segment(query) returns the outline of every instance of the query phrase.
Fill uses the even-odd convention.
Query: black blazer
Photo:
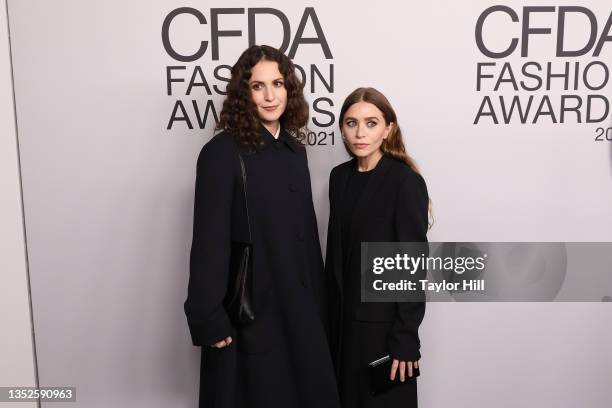
[[[360,293],[353,293],[359,288],[348,288],[343,282],[344,268],[349,268],[350,273],[360,275],[360,242],[427,242],[428,216],[428,194],[424,179],[406,164],[387,155],[383,155],[376,167],[355,207],[350,229],[347,262],[343,266],[343,256],[341,248],[341,213],[343,196],[349,175],[356,163],[354,159],[337,166],[331,170],[329,185],[330,215],[328,229],[326,261],[326,274],[330,291],[330,343],[335,356],[340,352],[342,319],[343,315],[355,320],[378,322],[393,322],[388,338],[387,346],[389,353],[395,358],[412,361],[420,359],[418,329],[425,312],[425,302],[406,302],[370,303],[360,302]],[[352,297],[355,301],[349,302],[351,310],[343,311],[345,295]]]

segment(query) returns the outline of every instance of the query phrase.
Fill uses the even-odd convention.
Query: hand
[[[232,340],[231,336],[229,336],[224,339],[212,345],[211,346],[211,347],[216,348],[223,348],[228,346],[231,344]]]
[[[397,359],[393,359],[393,362],[391,367],[390,378],[391,382],[395,380],[396,374],[399,368],[400,381],[404,382],[406,377],[405,373],[407,370],[407,375],[409,378],[413,376],[413,367],[418,369],[419,365],[418,360],[413,362],[411,361],[402,361]]]

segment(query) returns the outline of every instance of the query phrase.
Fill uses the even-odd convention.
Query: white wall
[[[9,1],[28,248],[40,384],[77,386],[77,402],[69,407],[192,407],[197,399],[199,353],[190,343],[182,307],[186,291],[191,230],[195,160],[202,145],[212,136],[211,128],[190,130],[182,124],[165,129],[175,100],[221,103],[222,95],[207,96],[200,87],[187,97],[184,84],[176,84],[174,96],[166,95],[166,65],[186,65],[187,80],[196,65],[201,65],[211,85],[225,86],[212,75],[216,65],[232,64],[248,43],[245,37],[221,39],[219,61],[211,58],[211,47],[199,61],[184,64],[169,57],[161,43],[163,18],[176,7],[190,6],[201,10],[209,24],[201,25],[192,17],[180,16],[172,27],[172,44],[183,53],[193,52],[202,40],[211,40],[211,7],[252,7],[246,0],[211,3],[187,1]],[[385,93],[396,108],[408,148],[425,174],[437,221],[428,238],[432,241],[612,241],[611,142],[594,142],[595,128],[605,124],[551,123],[495,125],[486,121],[474,126],[474,115],[484,94],[475,91],[476,62],[487,61],[474,44],[474,25],[490,1],[403,3],[309,1],[314,7],[334,57],[330,61],[317,45],[301,45],[294,60],[305,67],[312,62],[323,69],[334,63],[335,89],[329,93],[319,84],[308,100],[330,97],[336,116],[343,98],[357,86],[373,85]],[[423,355],[419,392],[423,407],[610,407],[612,402],[609,385],[612,374],[612,311],[609,303],[476,303],[430,303],[422,329]],[[309,147],[310,170],[321,237],[325,241],[328,210],[326,181],[331,167],[346,159],[335,122],[316,131],[335,132],[336,145]],[[521,28],[502,17],[487,28],[487,42],[502,48]],[[564,59],[551,55],[555,36],[533,37],[529,59],[559,63]],[[269,0],[257,5],[278,8],[288,17],[293,39],[306,5]],[[262,15],[257,21],[257,41],[279,45],[280,22]],[[247,14],[220,16],[220,29],[247,31]],[[600,32],[610,12],[609,2],[592,0],[580,2],[597,14]],[[567,40],[575,47],[588,19],[572,20]],[[609,44],[598,58],[588,55],[578,60],[611,62],[612,48]],[[556,14],[534,16],[534,25],[555,25]],[[506,60],[519,66],[523,59],[515,54]],[[520,13],[523,1],[506,2]],[[556,86],[550,93],[555,99],[562,91]],[[612,95],[610,85],[599,93]],[[310,23],[305,36],[315,35]],[[17,299],[27,305],[27,294]]]
[[[2,333],[0,337],[0,386],[11,387],[35,386],[35,367],[32,328],[31,324],[26,255],[24,237],[23,218],[14,105],[6,4],[4,0],[0,4],[0,226],[0,325]],[[37,403],[9,402],[0,403],[1,407],[35,407]]]

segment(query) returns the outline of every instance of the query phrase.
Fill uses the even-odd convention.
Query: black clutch
[[[245,207],[249,238],[249,242],[233,242],[231,249],[229,271],[229,278],[227,291],[223,301],[223,304],[230,318],[235,325],[243,325],[253,321],[255,318],[253,307],[252,288],[252,240],[247,198],[247,185],[246,172],[243,159],[239,151],[238,153],[241,167]]]
[[[407,372],[406,374],[404,383],[400,381],[399,370],[397,373],[394,381],[390,380],[390,374],[393,359],[388,355],[368,364],[368,371],[370,379],[371,391],[372,395],[379,395],[395,387],[400,386],[414,380],[414,379],[420,375],[419,368],[413,368],[413,373],[412,377],[408,377]]]

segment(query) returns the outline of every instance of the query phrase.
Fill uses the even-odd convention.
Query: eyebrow
[[[376,117],[366,117],[365,120],[380,120],[380,118]],[[357,120],[357,118],[351,117],[347,117],[346,116],[345,121],[348,120]]]
[[[254,80],[250,80],[249,83],[262,83],[265,81]],[[272,80],[273,82],[276,81],[283,80],[284,82],[284,78],[282,77],[277,78]]]

